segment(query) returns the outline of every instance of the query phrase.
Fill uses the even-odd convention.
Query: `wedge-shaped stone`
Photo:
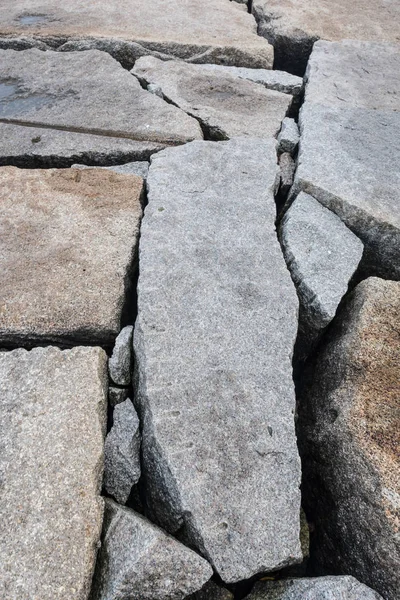
[[[267,89],[255,83],[232,76],[228,73],[203,69],[201,65],[189,65],[181,61],[162,61],[153,57],[143,57],[137,61],[132,72],[141,80],[148,84],[157,84],[161,88],[164,98],[176,105],[193,117],[197,118],[210,136],[214,139],[227,139],[237,136],[268,137],[273,136],[278,132],[291,102],[291,96],[283,93]]]
[[[140,251],[139,308],[134,337],[137,371],[137,403],[143,422],[143,464],[147,486],[147,498],[153,517],[170,532],[179,532],[209,560],[224,581],[233,582],[296,562],[301,558],[299,535],[299,485],[300,469],[294,430],[294,394],[291,373],[291,357],[297,329],[297,298],[276,237],[274,191],[279,178],[274,141],[239,138],[226,142],[194,142],[180,148],[160,152],[152,161],[148,181],[148,203],[142,228]]]
[[[121,315],[135,263],[135,255],[142,209],[141,200],[143,181],[140,177],[115,173],[106,169],[22,170],[12,167],[2,167],[0,171],[0,199],[1,203],[0,228],[0,344],[28,346],[35,343],[50,343],[54,341],[61,344],[94,343],[111,346],[120,329]]]
[[[0,467],[1,484],[0,491],[0,597],[11,600],[24,598],[47,600],[86,600],[89,594],[103,518],[103,503],[100,494],[102,476],[103,444],[106,423],[107,359],[105,352],[99,348],[76,348],[63,352],[53,347],[35,349],[30,352],[21,349],[0,353],[0,416],[1,438]]]
[[[152,52],[201,63],[208,62],[260,68],[271,68],[273,61],[273,48],[266,40],[257,36],[255,19],[236,4],[226,0],[137,0],[114,0],[111,6],[106,3],[94,4],[92,0],[69,0],[68,8],[61,6],[58,0],[41,0],[32,4],[32,0],[17,0],[12,4],[0,5],[0,36],[13,37],[38,37],[42,40],[61,41],[71,39],[69,48],[84,43],[84,48],[97,47],[111,52],[132,66],[136,58]]]
[[[373,590],[362,584],[354,578],[350,576],[326,576],[322,577],[290,579],[280,581],[258,582],[253,589],[252,593],[247,597],[247,600],[353,600],[382,600],[381,596]]]
[[[106,498],[105,515],[101,549],[94,579],[93,600],[127,600],[133,598],[140,600],[182,600],[203,586],[212,577],[212,570],[209,564],[194,552],[161,530],[141,515]]]
[[[252,5],[254,14],[259,24],[258,32],[274,45],[275,60],[279,68],[302,75],[314,42],[319,39],[337,41],[349,39],[354,40],[398,43],[400,39],[399,34],[400,6],[397,1],[375,0],[354,0],[350,3],[346,0],[253,0]]]
[[[311,551],[311,559],[317,571],[349,574],[376,590],[387,600],[397,600],[400,587],[400,546],[398,533],[400,504],[399,417],[400,411],[398,369],[400,362],[400,282],[369,278],[357,286],[340,310],[328,337],[308,375],[299,404],[299,426],[304,475],[303,481],[307,512],[313,518],[315,529]]]
[[[302,191],[283,217],[280,228],[280,236],[286,261],[296,286],[300,302],[298,346],[302,346],[302,354],[307,353],[334,317],[338,306],[346,292],[363,254],[363,244],[343,223],[336,215],[321,205],[317,200]]]
[[[198,123],[183,112],[142,89],[139,82],[106,53],[95,50],[65,53],[48,52],[33,49],[24,51],[0,50],[0,122],[39,127],[100,136],[100,140],[106,138],[127,139],[139,142],[145,141],[165,144],[174,144],[203,138]],[[77,155],[82,149],[78,146],[73,149]]]
[[[365,244],[363,268],[367,274],[374,274],[395,279],[400,278],[400,218],[399,203],[400,173],[398,166],[400,159],[400,85],[398,75],[400,50],[387,45],[355,42],[337,43],[317,42],[310,60],[305,102],[300,115],[301,136],[298,167],[293,188],[292,197],[302,190],[310,194],[337,214]]]

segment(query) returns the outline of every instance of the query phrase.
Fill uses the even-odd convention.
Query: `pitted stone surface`
[[[291,361],[297,326],[297,297],[276,236],[274,193],[279,177],[274,140],[237,139],[226,142],[196,142],[160,153],[152,160],[148,181],[148,203],[141,231],[138,317],[134,337],[137,372],[137,403],[143,425],[143,465],[152,517],[170,532],[183,531],[185,538],[208,559],[225,582],[244,580],[259,572],[274,570],[302,559],[299,540],[300,468],[294,430],[294,396]]]
[[[101,548],[94,580],[93,600],[117,600],[134,598],[140,600],[182,600],[203,586],[212,577],[212,570],[209,564],[194,552],[170,536],[139,514],[106,498],[105,514]]]
[[[26,598],[37,600],[86,600],[89,594],[103,518],[103,504],[100,494],[102,476],[103,444],[106,423],[107,359],[105,352],[99,348],[80,347],[65,351],[52,347],[34,349],[29,352],[21,349],[0,353],[0,425],[1,431],[0,450],[0,597],[9,600]]]
[[[5,123],[33,126],[76,133],[83,133],[108,138],[122,138],[143,142],[174,144],[203,138],[198,123],[183,112],[142,89],[139,82],[106,53],[95,50],[65,53],[55,52],[44,52],[36,49],[26,51],[0,50],[0,78],[2,90],[0,101],[0,120]],[[77,154],[81,149],[77,147],[73,149]]]
[[[267,89],[250,81],[232,76],[228,73],[203,69],[201,65],[189,65],[181,61],[162,61],[152,57],[143,57],[137,61],[132,71],[138,78],[147,84],[151,83],[156,84],[161,88],[164,97],[193,117],[197,118],[213,139],[228,139],[236,136],[269,137],[277,134],[290,105],[292,96]]]
[[[0,171],[0,193],[1,203],[0,226],[0,340],[1,344],[22,345],[57,342],[62,344],[91,343],[112,345],[119,331],[122,309],[129,289],[128,280],[134,269],[139,226],[142,213],[141,200],[143,180],[133,175],[123,175],[102,169],[24,170],[4,166]]]
[[[280,236],[286,261],[296,286],[300,301],[300,312],[299,333],[302,343],[309,348],[316,341],[323,330],[334,318],[338,305],[347,291],[349,283],[357,268],[363,253],[363,244],[342,222],[337,216],[309,195],[302,192],[297,198],[283,217],[280,228]]]
[[[132,348],[133,326],[126,326],[121,330],[116,339],[112,355],[109,360],[109,371],[110,377],[114,383],[120,386],[129,386],[131,382],[132,360]]]
[[[104,48],[126,44],[125,48],[116,50],[129,56],[130,61],[152,51],[199,63],[207,62],[259,68],[272,68],[273,58],[273,48],[266,40],[257,36],[255,19],[230,0],[143,0],[114,0],[112,4],[102,3],[101,8],[91,0],[69,0],[68,7],[60,5],[59,0],[40,0],[40,5],[32,7],[32,0],[17,0],[12,4],[0,5],[0,36],[20,37],[25,36],[38,37],[44,41],[48,38],[63,40],[70,39],[95,45],[101,39]]]
[[[327,571],[352,575],[377,591],[387,600],[397,600],[400,587],[400,546],[398,533],[400,504],[399,433],[398,423],[400,415],[398,369],[400,362],[399,326],[400,322],[400,282],[369,278],[358,285],[342,306],[306,378],[299,404],[299,430],[303,461],[305,510],[313,517],[314,531],[311,557],[318,572]]]
[[[253,589],[252,593],[248,596],[248,600],[382,600],[382,598],[378,593],[359,582],[354,578],[350,576],[326,576],[320,577],[264,582],[258,582]]]
[[[131,400],[128,398],[124,402],[116,404],[113,414],[113,425],[106,438],[105,447],[104,489],[121,504],[125,504],[129,497],[132,488],[138,481],[141,475],[140,458],[140,449],[141,437],[139,429],[139,420]]]
[[[335,212],[365,244],[364,268],[367,274],[374,274],[394,279],[400,279],[400,219],[399,204],[400,172],[398,168],[400,157],[400,85],[398,75],[400,49],[387,45],[356,42],[333,43],[317,42],[310,60],[305,102],[300,113],[301,137],[297,172],[291,194],[293,198],[302,190],[312,195],[321,203]]]

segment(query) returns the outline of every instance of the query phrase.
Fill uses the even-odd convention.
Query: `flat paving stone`
[[[300,74],[304,71],[313,43],[320,39],[330,41],[352,40],[400,43],[400,34],[398,24],[400,20],[400,6],[397,0],[354,0],[350,3],[346,0],[253,0],[252,9],[259,24],[259,34],[265,37],[275,46],[275,59],[281,68]]]
[[[143,180],[138,176],[118,174],[104,169],[25,170],[4,166],[0,171],[0,198],[1,204],[0,229],[0,344],[13,346],[55,342],[63,344],[91,343],[111,346],[120,330],[121,313],[129,287],[128,282],[135,266],[135,255],[142,209],[141,204]]]
[[[100,496],[106,415],[107,389],[107,355],[99,348],[78,347],[64,352],[51,346],[27,351],[22,349],[0,353],[0,425],[1,429],[0,478],[0,597],[5,599],[56,600],[86,600],[89,594],[103,519],[103,502]]]
[[[15,4],[0,5],[0,37],[37,37],[45,42],[48,38],[62,42],[70,39],[100,48],[127,54],[133,65],[135,59],[152,51],[199,63],[209,62],[259,68],[271,68],[273,61],[273,48],[266,40],[257,36],[255,19],[235,3],[225,0],[137,0],[115,0],[112,4],[105,2],[95,3],[91,0],[70,0],[67,7],[61,6],[58,0],[41,0],[32,4],[32,0],[16,0]]]
[[[152,159],[148,180],[148,204],[141,230],[138,314],[134,336],[136,363],[136,402],[143,426],[142,462],[152,518],[171,533],[183,532],[185,540],[206,557],[225,582],[235,582],[300,561],[300,466],[294,429],[294,391],[291,360],[297,329],[297,297],[276,236],[274,192],[280,178],[274,140],[237,138],[226,142],[195,142],[159,153]]]
[[[203,69],[201,65],[190,65],[180,61],[162,61],[153,57],[143,57],[137,61],[132,71],[144,84],[155,84],[160,87],[164,98],[199,120],[212,140],[229,139],[236,136],[267,137],[276,135],[290,106],[292,97],[283,93],[266,89],[256,83],[232,76],[228,73]]]
[[[61,144],[74,141],[76,144],[66,155],[90,151],[106,154],[108,145],[122,139],[147,144],[142,149],[149,143],[166,145],[183,143],[195,139],[203,139],[199,124],[183,112],[142,89],[139,82],[106,53],[95,50],[80,52],[62,53],[32,49],[23,51],[0,50],[0,122],[20,127],[10,132],[4,151],[9,155],[34,152],[39,152],[39,146],[45,144],[44,151],[49,152],[48,130],[55,130],[58,135],[53,143],[65,156]],[[23,145],[20,140],[21,126],[29,126],[28,138]],[[65,132],[93,136],[90,140],[79,138],[65,138]],[[41,128],[47,135],[47,142],[42,141],[42,135],[32,131],[32,127]]]
[[[400,216],[399,205],[400,173],[398,166],[400,159],[400,82],[398,76],[400,49],[389,45],[355,42],[330,43],[317,41],[312,54],[307,76],[306,99],[300,115],[301,136],[297,170],[291,196],[295,197],[301,191],[305,191],[336,213],[365,244],[363,268],[367,275],[373,274],[394,279],[400,279]]]

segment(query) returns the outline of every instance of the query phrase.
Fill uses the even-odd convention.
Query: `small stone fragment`
[[[282,153],[287,152],[293,155],[297,149],[300,137],[298,126],[294,119],[286,117],[282,123],[282,127],[277,139],[278,141],[278,151]]]
[[[109,386],[108,397],[109,404],[111,407],[115,407],[116,405],[121,403],[125,401],[128,397],[129,391],[127,388],[118,388],[113,386]]]
[[[251,594],[245,600],[383,600],[379,594],[350,576],[326,576],[324,577],[290,579],[277,581],[261,581],[256,584]]]
[[[206,560],[170,536],[139,514],[126,507],[122,507],[109,499],[105,499],[105,513],[101,548],[97,562],[92,600],[129,600],[133,598],[140,600],[182,600],[203,586],[212,577],[212,569]]]
[[[163,94],[161,86],[158,86],[160,85],[150,83],[147,87],[147,91],[156,95],[162,98],[164,97]]]
[[[296,168],[296,164],[293,158],[289,153],[285,152],[279,156],[280,176],[281,180],[280,187],[280,191],[283,197],[286,197],[293,183]]]
[[[106,438],[105,445],[105,455],[104,488],[107,493],[111,495],[121,504],[125,504],[128,500],[131,489],[138,481],[141,475],[140,458],[140,450],[141,438],[139,426],[139,421],[134,406],[129,398],[123,402],[116,405],[113,414],[113,425]]]
[[[98,168],[102,168],[114,171],[114,172],[124,174],[130,174],[139,176],[146,180],[148,174],[149,164],[147,161],[135,161],[122,164],[115,165],[104,167],[96,167]],[[71,168],[82,168],[80,169],[89,168],[94,168],[89,166],[81,164],[74,164]]]
[[[363,253],[363,244],[343,223],[334,213],[324,207],[311,196],[302,191],[284,215],[280,227],[280,237],[283,248],[285,259],[296,287],[300,302],[299,331],[298,345],[302,347],[304,354],[308,352],[318,339],[322,332],[335,316],[338,305],[348,289],[348,285],[358,266]]]
[[[132,358],[132,348],[133,326],[125,326],[117,336],[112,354],[109,360],[109,371],[112,381],[119,386],[129,386],[131,382]]]

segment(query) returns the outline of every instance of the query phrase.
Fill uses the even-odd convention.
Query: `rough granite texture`
[[[280,192],[285,199],[293,183],[296,168],[296,164],[290,153],[285,152],[279,156],[280,176],[281,180],[280,185]]]
[[[136,161],[130,162],[124,164],[120,164],[106,167],[99,167],[106,169],[111,170],[117,173],[126,174],[131,174],[139,176],[146,180],[148,174],[149,164],[147,161]],[[87,165],[77,164],[73,164],[71,168],[89,168]]]
[[[287,117],[283,119],[281,131],[280,131],[277,139],[278,141],[278,149],[280,153],[288,152],[292,155],[296,152],[300,137],[298,125],[294,119]]]
[[[358,285],[343,304],[315,361],[310,367],[304,382],[299,404],[299,427],[302,456],[305,508],[315,524],[311,551],[311,559],[317,572],[344,573],[352,575],[377,591],[387,600],[397,600],[400,587],[400,543],[398,534],[400,505],[399,430],[400,405],[399,400],[398,368],[400,363],[400,345],[398,332],[400,323],[400,283],[370,277]]]
[[[5,600],[55,600],[86,600],[89,593],[103,518],[103,502],[100,496],[103,464],[103,444],[106,422],[107,376],[107,356],[100,348],[79,347],[63,352],[53,346],[26,351],[22,349],[0,353],[0,425],[1,431],[0,450],[0,597]]]
[[[233,600],[234,596],[230,591],[225,588],[219,586],[212,581],[208,581],[202,589],[189,596],[184,600]]]
[[[95,50],[68,53],[44,52],[36,49],[26,51],[0,50],[0,120],[5,123],[33,126],[96,135],[101,137],[122,138],[138,141],[147,141],[164,144],[175,144],[203,138],[198,123],[183,112],[142,89],[139,82],[106,53]]]
[[[235,3],[225,0],[137,0],[115,0],[110,4],[101,3],[101,8],[91,0],[69,0],[68,6],[60,5],[59,0],[42,0],[33,7],[32,0],[17,0],[13,3],[0,4],[0,37],[36,37],[46,42],[49,38],[62,43],[69,39],[74,43],[109,51],[133,65],[135,59],[151,52],[155,52],[197,63],[216,63],[258,68],[272,68],[273,58],[273,48],[266,40],[258,36],[255,19]]]
[[[141,437],[139,427],[139,421],[134,406],[129,398],[123,402],[116,405],[113,414],[113,425],[107,436],[105,443],[104,488],[109,495],[113,496],[118,503],[123,504],[127,502],[132,488],[138,481],[141,475],[140,458],[140,451]]]
[[[96,568],[95,583],[90,600],[126,600],[130,599],[141,600],[182,600],[203,586],[212,577],[212,570],[209,564],[194,552],[170,536],[139,514],[127,508],[121,506],[109,499],[105,499],[105,514],[101,549]]]
[[[308,194],[301,192],[284,216],[280,225],[280,238],[286,262],[297,290],[300,302],[299,335],[298,344],[304,345],[304,353],[308,352],[334,317],[338,306],[348,289],[348,285],[357,269],[363,253],[363,244],[342,222],[337,216]]]
[[[354,40],[400,43],[400,36],[398,24],[400,20],[400,5],[397,0],[354,0],[350,3],[346,0],[252,0],[252,10],[258,23],[258,34],[265,37],[275,48],[275,61],[279,63],[279,67],[302,76],[314,42],[319,39],[337,41],[349,39]]]
[[[301,137],[297,171],[291,196],[295,197],[303,189],[337,214],[364,243],[363,269],[367,275],[373,274],[392,279],[400,279],[400,219],[399,204],[400,172],[398,168],[400,157],[400,81],[398,75],[400,50],[389,45],[355,42],[334,43],[318,42],[315,46],[309,64],[305,103],[300,114]]]
[[[356,579],[350,576],[324,576],[326,577],[295,579],[291,579],[279,581],[261,582],[256,583],[251,594],[247,598],[247,600],[382,600],[382,598],[378,593],[357,581]]]
[[[274,192],[279,179],[274,141],[239,138],[226,142],[195,142],[159,153],[152,160],[148,180],[148,203],[141,231],[137,321],[134,336],[137,401],[143,426],[143,464],[151,517],[172,533],[178,532],[204,555],[226,583],[242,580],[260,572],[275,570],[301,560],[299,537],[300,496],[299,491],[300,467],[294,430],[294,396],[291,360],[297,328],[297,298],[276,237]]]
[[[108,401],[110,406],[113,407],[123,402],[128,398],[129,392],[128,388],[120,388],[110,385],[108,393]]]
[[[190,65],[180,61],[162,61],[150,56],[138,60],[131,72],[143,82],[157,84],[161,88],[164,98],[180,108],[193,117],[199,120],[205,130],[212,139],[221,140],[239,136],[268,137],[276,135],[289,108],[292,97],[287,94],[266,89],[258,84],[232,76],[228,73],[204,69],[199,65]]]
[[[0,198],[1,204],[0,227],[0,344],[27,346],[38,343],[56,343],[67,344],[87,343],[111,346],[119,332],[121,316],[126,297],[130,293],[129,279],[135,267],[137,241],[142,210],[141,203],[143,180],[133,175],[123,175],[101,169],[25,170],[4,166],[0,171]]]
[[[112,354],[109,360],[109,371],[110,377],[115,384],[121,386],[129,386],[131,382],[132,360],[132,348],[133,326],[126,326],[121,330],[116,339]]]

